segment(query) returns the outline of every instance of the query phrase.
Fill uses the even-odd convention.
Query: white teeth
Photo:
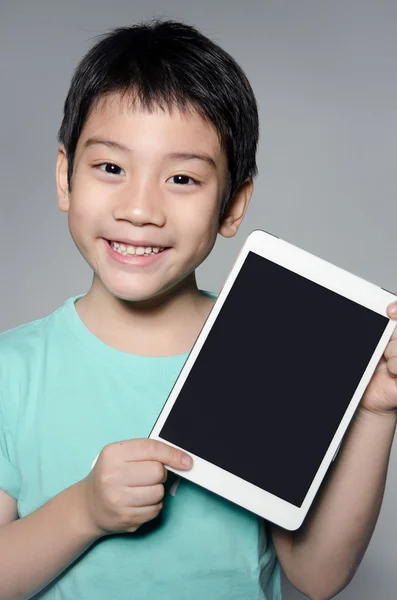
[[[114,250],[118,252],[124,256],[131,255],[131,256],[136,255],[141,256],[145,255],[156,254],[163,251],[165,247],[137,247],[116,242],[111,241],[111,246]]]

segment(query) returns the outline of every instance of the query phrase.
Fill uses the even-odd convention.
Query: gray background
[[[391,290],[397,291],[396,187],[397,135],[397,5],[395,1],[337,0],[247,0],[241,2],[202,0],[191,3],[180,0],[112,0],[69,0],[63,3],[40,0],[0,0],[0,77],[1,185],[0,241],[2,249],[0,331],[48,314],[72,295],[88,290],[91,273],[70,239],[65,215],[57,211],[54,178],[56,151],[56,133],[60,125],[63,103],[74,67],[91,44],[95,36],[112,28],[159,15],[188,21],[219,43],[239,61],[250,79],[260,105],[261,137],[258,159],[260,171],[252,204],[238,236],[233,240],[218,239],[216,248],[198,272],[200,287],[218,292],[246,235],[254,228],[263,228],[323,258]],[[342,599],[391,600],[396,598],[397,523],[393,513],[397,495],[396,452],[394,448],[381,516],[366,555],[352,583],[337,597]],[[284,581],[285,600],[304,598]],[[326,314],[324,314],[324,339],[326,343]]]

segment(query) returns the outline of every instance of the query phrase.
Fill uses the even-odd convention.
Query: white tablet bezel
[[[249,252],[253,252],[272,261],[388,318],[386,306],[395,299],[395,295],[371,283],[266,232],[261,230],[255,230],[247,238],[217,299],[188,357],[149,437],[162,441],[171,446],[178,447],[167,440],[162,439],[159,434],[198,355]],[[189,452],[194,462],[193,467],[188,471],[169,470],[275,523],[288,530],[296,530],[302,523],[330,464],[334,459],[352,417],[393,332],[396,322],[390,319],[346,411],[301,506],[297,507],[260,488]]]

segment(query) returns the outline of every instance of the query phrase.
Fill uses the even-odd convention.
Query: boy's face
[[[210,253],[218,233],[220,208],[227,175],[227,161],[214,128],[195,113],[184,114],[175,109],[171,113],[159,109],[152,113],[138,109],[132,110],[117,95],[102,100],[89,116],[77,144],[71,194],[67,192],[67,164],[64,150],[60,148],[57,165],[57,184],[60,209],[69,213],[69,229],[79,250],[93,270],[98,281],[115,297],[130,301],[144,300],[160,295],[185,279]],[[229,217],[219,232],[227,236],[235,235],[248,203],[251,189],[247,188],[244,199],[236,208],[240,218]]]

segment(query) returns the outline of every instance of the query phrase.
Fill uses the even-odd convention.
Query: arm
[[[167,473],[165,465],[183,470],[189,469],[192,463],[191,458],[183,452],[156,440],[146,439],[134,439],[110,444],[103,448],[94,467],[85,478],[60,493],[34,512],[20,519],[0,526],[0,600],[26,600],[50,583],[83,553],[95,540],[112,533],[135,532],[141,525],[157,517],[161,510]],[[13,514],[12,501],[9,496],[4,513]]]
[[[297,532],[292,533],[273,527],[272,532],[274,544],[284,571],[294,586],[314,600],[327,600],[343,589],[351,580],[360,563],[372,535],[379,513],[383,496],[390,453],[397,422],[397,326],[390,341],[364,394],[337,458],[329,471],[328,476],[305,522]],[[397,319],[397,301],[386,309],[390,318]]]
[[[17,519],[18,518],[17,503],[15,499],[11,496],[2,490],[0,490],[0,526],[8,523]]]
[[[99,536],[82,516],[84,514],[81,481],[60,493],[40,508],[25,517],[0,525],[0,600],[21,600],[29,598],[42,589],[81,555]],[[2,523],[14,515],[16,519],[15,501],[3,492],[0,498],[1,518]]]
[[[326,600],[338,593],[350,582],[361,561],[375,527],[382,501],[390,452],[397,420],[396,413],[375,414],[363,408],[359,408],[343,443],[338,456],[330,470],[326,481],[302,527],[295,532],[289,532],[272,525],[272,537],[280,562],[287,577],[295,587],[315,600]]]

